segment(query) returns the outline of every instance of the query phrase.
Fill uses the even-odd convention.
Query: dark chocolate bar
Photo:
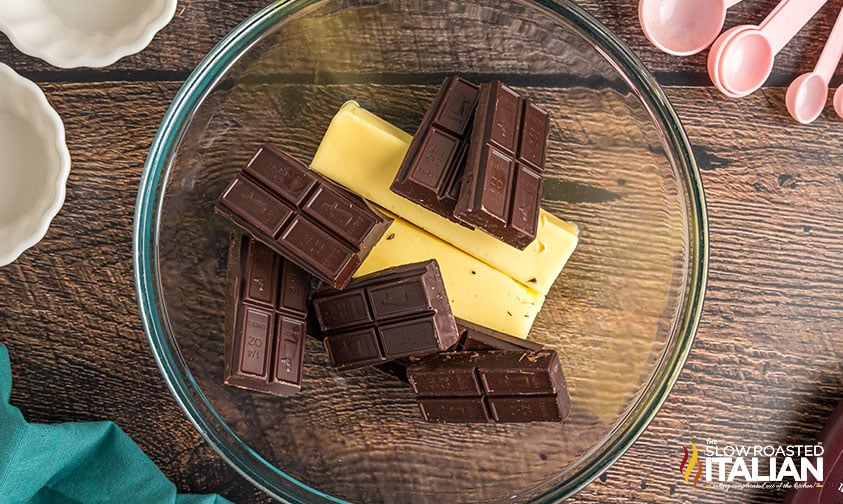
[[[428,109],[416,133],[399,170],[391,186],[392,191],[446,218],[454,220],[454,209],[459,193],[473,117],[479,93],[479,86],[460,77],[447,77],[434,101]]]
[[[407,377],[406,370],[410,363],[410,358],[402,358],[373,366],[373,368],[390,375],[404,382],[408,382]]]
[[[456,318],[457,327],[460,335],[457,344],[444,351],[476,351],[499,350],[530,350],[535,351],[543,349],[543,345],[506,334]],[[403,381],[407,381],[406,368],[414,361],[426,358],[426,357],[401,358],[387,363],[374,366],[374,368],[396,377]]]
[[[411,356],[425,355],[449,348],[457,342],[458,333],[438,266],[435,260],[391,268],[355,279],[342,291],[331,289],[317,292],[311,301],[321,331],[325,337],[324,342],[332,365],[341,369],[354,369]]]
[[[482,85],[474,120],[474,126],[458,199],[454,211],[455,218],[482,229],[503,241],[522,250],[535,239],[542,193],[543,176],[549,127],[548,116],[546,112],[499,81]]]
[[[555,351],[494,350],[484,351],[443,352],[411,364],[407,369],[408,379],[416,395],[423,417],[430,422],[500,422],[562,421],[569,413],[569,399],[558,356]]]
[[[342,288],[350,281],[352,275],[389,226],[392,220],[370,207],[365,201],[325,178],[308,169],[305,165],[279,150],[266,145],[261,147],[226,189],[219,200],[216,210],[273,250],[333,287]]]
[[[784,499],[784,504],[843,504],[843,400],[841,400],[826,423],[818,438],[817,444],[822,446],[823,468],[823,481],[818,481],[812,474],[808,474],[808,481],[801,483],[799,488],[795,487],[790,490]],[[818,461],[814,458],[810,461],[816,466]]]
[[[237,235],[232,237],[229,251],[225,330],[225,384],[283,396],[292,395],[300,389],[304,351],[305,324],[310,276],[296,265],[283,259],[269,248],[246,236]]]
[[[374,365],[373,368],[397,378],[402,381],[407,382],[406,369],[410,362],[409,358],[401,358],[391,361],[385,362],[381,364]],[[319,328],[315,317],[309,317],[307,321],[307,334],[315,338],[324,343],[324,337]]]
[[[537,351],[543,349],[543,345],[538,343],[509,335],[461,319],[457,319],[457,324],[460,331],[460,340],[456,348],[459,351],[512,350],[526,350]]]

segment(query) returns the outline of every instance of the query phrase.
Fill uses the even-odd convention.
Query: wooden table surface
[[[806,127],[792,121],[785,110],[785,87],[797,75],[811,69],[843,1],[833,1],[778,57],[776,70],[767,87],[742,100],[726,99],[708,83],[704,54],[688,58],[667,57],[649,46],[638,27],[636,1],[584,0],[579,4],[626,40],[666,88],[693,145],[707,194],[711,248],[710,278],[704,312],[694,349],[670,397],[647,431],[623,458],[571,501],[584,503],[643,502],[765,503],[781,501],[782,491],[702,489],[684,484],[678,470],[682,445],[713,438],[722,444],[811,443],[843,392],[843,122],[829,106],[815,123]],[[163,114],[188,73],[219,38],[263,4],[262,0],[181,0],[174,21],[156,37],[149,48],[106,69],[60,70],[20,53],[0,35],[0,60],[40,85],[65,122],[73,165],[67,188],[67,200],[45,239],[8,267],[0,268],[0,340],[10,348],[14,381],[12,400],[33,423],[110,419],[116,421],[184,492],[217,492],[239,503],[270,501],[229,468],[196,433],[166,389],[155,366],[141,328],[132,280],[131,228],[136,192],[145,156]],[[741,3],[730,11],[729,24],[759,22],[776,3],[772,0]],[[831,85],[841,84],[840,72]]]

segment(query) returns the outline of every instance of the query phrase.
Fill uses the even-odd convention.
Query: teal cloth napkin
[[[112,422],[67,423],[50,425],[27,423],[20,411],[9,403],[11,390],[11,374],[8,349],[0,342],[0,504],[47,504],[130,503],[231,504],[228,500],[218,496],[177,495],[175,486],[125,433]]]

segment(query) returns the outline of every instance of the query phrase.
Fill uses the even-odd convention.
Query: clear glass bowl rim
[[[184,83],[167,111],[151,146],[140,181],[133,224],[133,260],[135,285],[142,322],[153,356],[172,394],[198,432],[225,461],[246,479],[281,502],[306,504],[312,496],[332,502],[345,502],[306,485],[276,468],[242,442],[218,415],[193,378],[174,341],[165,317],[161,317],[160,281],[157,275],[157,232],[160,216],[159,195],[166,182],[169,164],[193,114],[218,81],[241,56],[279,21],[321,0],[276,0],[246,19],[220,41],[203,59]],[[672,159],[681,175],[687,203],[689,236],[688,289],[678,329],[669,341],[644,392],[600,448],[600,453],[589,453],[590,460],[569,475],[564,482],[549,487],[530,503],[556,503],[572,495],[593,481],[626,452],[648,426],[666,399],[685,363],[693,343],[700,320],[707,281],[709,254],[707,213],[702,182],[684,128],[664,92],[645,66],[617,36],[589,14],[569,0],[531,0],[537,4],[564,18],[590,40],[624,78],[649,112],[662,133]],[[278,477],[292,484],[289,488],[277,485]]]

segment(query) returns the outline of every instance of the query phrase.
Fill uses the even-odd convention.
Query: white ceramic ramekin
[[[14,72],[10,67],[0,63],[0,267],[9,264],[28,248],[40,241],[64,202],[65,188],[71,165],[70,155],[66,145],[63,123],[38,86]]]
[[[20,51],[42,59],[55,66],[64,68],[85,67],[105,67],[124,57],[141,51],[149,44],[157,32],[166,26],[174,16],[178,0],[0,0],[0,28]]]

